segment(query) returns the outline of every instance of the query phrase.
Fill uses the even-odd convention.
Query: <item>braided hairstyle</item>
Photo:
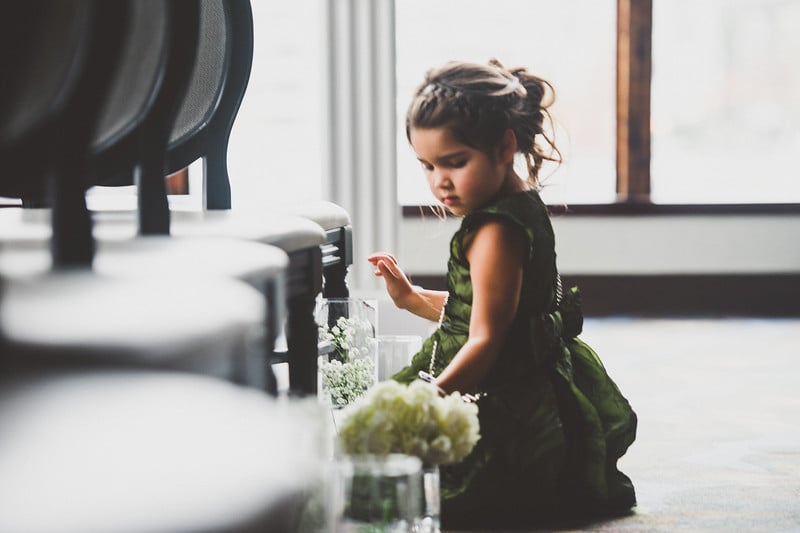
[[[546,81],[530,73],[524,68],[507,69],[498,61],[492,58],[487,65],[462,62],[451,62],[428,72],[423,83],[416,90],[406,116],[406,134],[409,141],[411,129],[447,128],[459,142],[493,156],[509,128],[514,132],[517,142],[517,150],[525,158],[528,174],[526,182],[535,190],[540,190],[539,172],[544,161],[561,162],[561,155],[551,136],[544,128],[553,131],[553,120],[548,110],[555,98],[553,87]]]

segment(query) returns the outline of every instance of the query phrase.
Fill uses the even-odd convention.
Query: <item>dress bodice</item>
[[[472,307],[473,291],[465,244],[469,236],[490,220],[499,220],[521,230],[526,237],[527,261],[524,266],[523,278],[518,310],[500,358],[481,389],[490,388],[499,382],[519,374],[518,357],[528,357],[530,365],[535,364],[526,348],[530,340],[534,321],[554,307],[556,298],[557,273],[554,235],[545,204],[534,190],[513,194],[465,216],[458,230],[451,239],[447,273],[447,284],[449,296],[441,326],[425,343],[412,364],[394,378],[407,383],[416,378],[419,369],[438,375],[467,340]]]

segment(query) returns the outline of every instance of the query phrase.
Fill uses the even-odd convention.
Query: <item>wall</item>
[[[663,274],[717,274],[800,273],[800,215],[658,215],[628,217],[606,216],[557,216],[552,219],[556,234],[559,268],[563,275],[608,274],[658,275]],[[439,275],[445,272],[449,239],[458,226],[459,219],[440,221],[431,215],[423,219],[405,218],[401,224],[398,257],[407,272],[425,275]]]
[[[567,285],[578,284],[584,297],[584,310],[587,315],[706,315],[800,316],[800,214],[776,215],[555,216],[553,222],[556,234],[559,269]],[[449,239],[458,226],[458,219],[438,220],[431,215],[423,219],[405,219],[401,225],[398,259],[415,281],[425,286],[441,288],[447,260]]]

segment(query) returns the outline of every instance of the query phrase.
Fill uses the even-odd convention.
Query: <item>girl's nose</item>
[[[451,184],[450,180],[449,175],[446,171],[440,170],[435,170],[434,173],[434,185],[438,188],[444,188],[444,189],[448,188]]]

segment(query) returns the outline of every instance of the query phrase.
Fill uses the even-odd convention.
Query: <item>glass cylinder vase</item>
[[[342,408],[358,398],[377,381],[377,346],[376,337],[378,321],[377,308],[377,300],[352,298],[342,299],[328,299],[320,298],[317,303],[315,318],[319,328],[318,392],[320,400],[334,408]]]
[[[389,380],[396,373],[411,363],[412,357],[415,354],[421,349],[423,340],[421,336],[413,335],[378,335],[377,340],[378,347],[377,366],[378,371],[377,374],[378,381],[382,381]]]
[[[416,528],[420,514],[421,462],[418,458],[400,454],[382,455],[355,455],[342,457],[337,463],[337,474],[333,502],[333,528],[336,533],[359,533],[363,532],[388,533],[416,533]]]
[[[418,533],[440,533],[441,522],[440,518],[441,506],[439,465],[423,465],[422,472],[422,501],[421,516],[418,521],[415,531]]]

